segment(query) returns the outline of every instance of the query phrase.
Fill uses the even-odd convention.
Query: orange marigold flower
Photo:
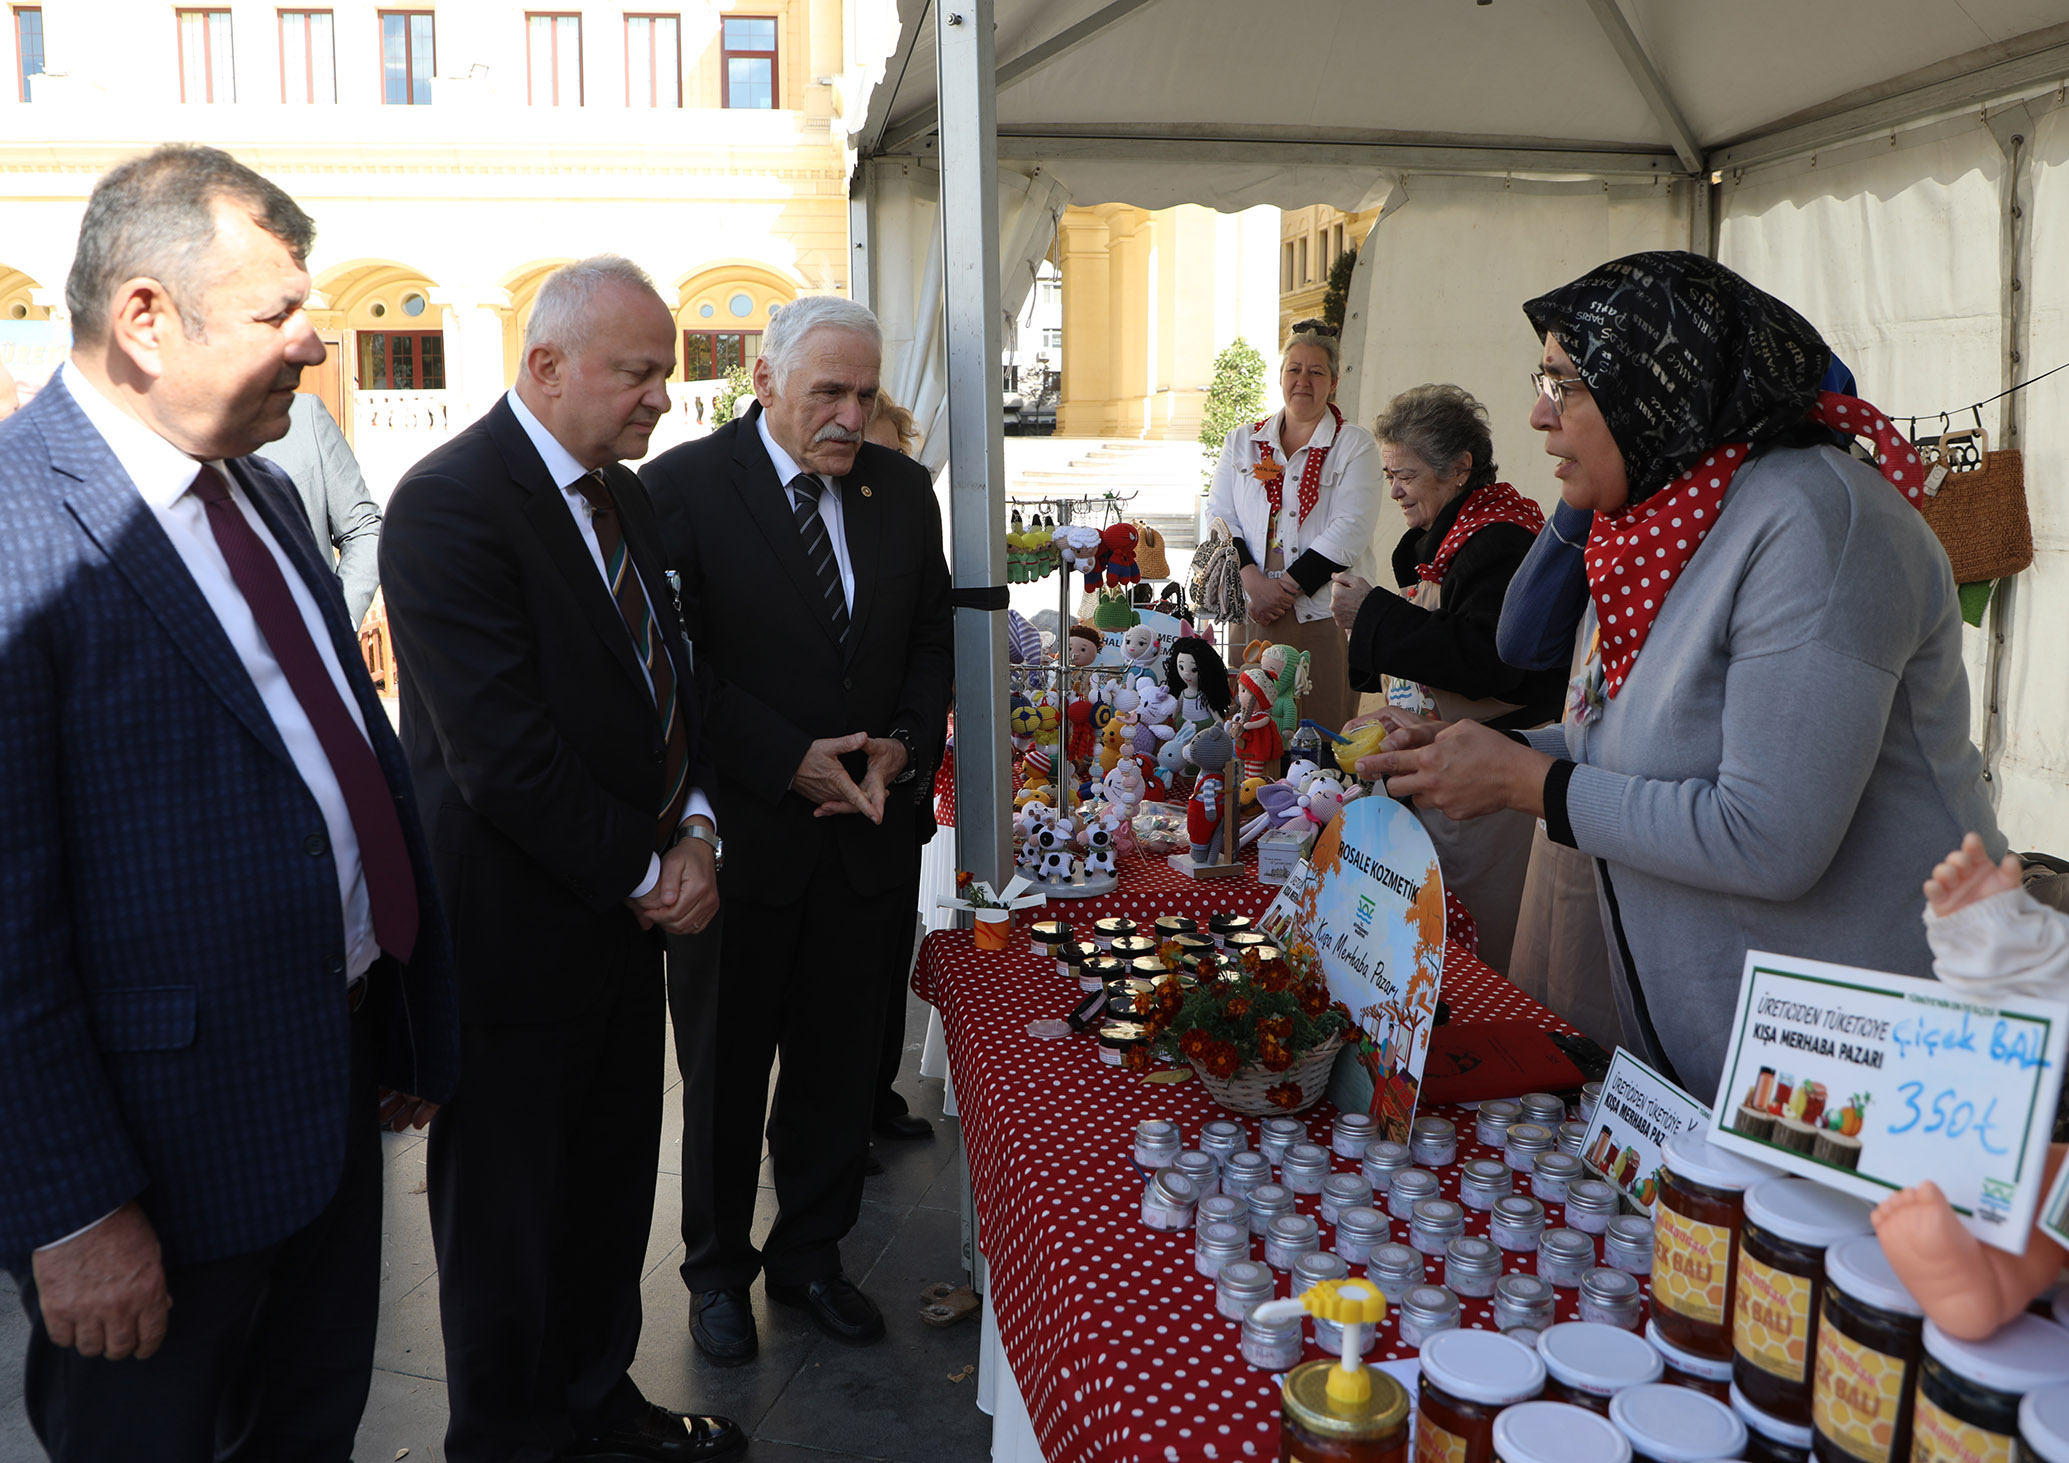
[[[1125,1071],[1140,1072],[1147,1070],[1152,1058],[1147,1044],[1138,1044],[1124,1049],[1122,1056],[1122,1065]]]
[[[1292,1026],[1290,1017],[1283,1015],[1277,1015],[1259,1019],[1256,1030],[1261,1041],[1269,1039],[1283,1042],[1291,1038]]]
[[[1255,987],[1262,992],[1278,992],[1288,990],[1295,983],[1292,971],[1283,960],[1261,961],[1254,976]]]
[[[1265,1096],[1270,1103],[1283,1109],[1292,1109],[1298,1106],[1302,1100],[1303,1095],[1299,1084],[1290,1081],[1277,1084],[1267,1089]]]
[[[1163,1034],[1170,1024],[1168,1016],[1160,1011],[1151,1013],[1142,1023],[1146,1038],[1151,1041],[1155,1041]]]
[[[1259,1044],[1260,1063],[1267,1071],[1278,1072],[1284,1070],[1293,1063],[1293,1053],[1286,1044],[1273,1037],[1262,1037]]]
[[[1225,1009],[1226,1015],[1232,1019],[1241,1020],[1249,1014],[1253,1004],[1250,998],[1242,996],[1235,996],[1228,1000]]]
[[[1198,1029],[1186,1031],[1179,1039],[1180,1052],[1189,1058],[1201,1057],[1213,1040],[1205,1031]]]
[[[1317,985],[1310,984],[1301,986],[1296,993],[1296,1001],[1302,1012],[1311,1019],[1318,1017],[1328,1008],[1328,994],[1325,988]]]
[[[1240,1055],[1233,1043],[1217,1040],[1210,1043],[1200,1059],[1201,1066],[1211,1075],[1219,1079],[1231,1078],[1240,1067]]]

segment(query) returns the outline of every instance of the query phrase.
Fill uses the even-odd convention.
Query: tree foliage
[[[1208,460],[1206,472],[1209,477],[1229,432],[1239,425],[1256,420],[1263,412],[1265,358],[1245,339],[1239,336],[1217,355],[1207,396],[1199,439]]]
[[[1345,321],[1351,280],[1357,261],[1357,253],[1352,250],[1345,250],[1336,257],[1328,273],[1322,308],[1323,319],[1340,332]]]
[[[722,385],[714,399],[713,419],[712,424],[714,428],[732,420],[737,402],[740,397],[752,394],[753,388],[751,375],[746,365],[734,365],[725,372]]]

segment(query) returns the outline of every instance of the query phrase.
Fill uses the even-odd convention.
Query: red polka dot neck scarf
[[[1434,556],[1429,562],[1418,565],[1416,571],[1421,581],[1440,582],[1452,560],[1470,538],[1482,528],[1499,523],[1512,523],[1524,528],[1534,535],[1541,531],[1546,521],[1539,507],[1508,484],[1499,482],[1474,489],[1469,493]]]
[[[1715,447],[1659,492],[1619,512],[1596,512],[1585,555],[1588,583],[1597,612],[1605,698],[1616,697],[1674,584],[1678,583],[1690,559],[1715,525],[1725,492],[1751,448],[1745,441]],[[1923,472],[1916,452],[1878,409],[1857,398],[1822,391],[1808,419],[1850,435],[1871,437],[1879,470],[1916,507],[1923,502]]]
[[[1297,522],[1303,524],[1318,501],[1320,480],[1324,463],[1335,438],[1318,447],[1310,446],[1297,492]],[[1274,460],[1273,449],[1269,439],[1258,443],[1259,461],[1251,472],[1264,488],[1271,515],[1275,517],[1282,509],[1284,468]],[[1344,420],[1343,413],[1331,402],[1328,408],[1334,420],[1336,431],[1340,433]],[[1269,417],[1256,422],[1252,433],[1263,431],[1269,421]]]

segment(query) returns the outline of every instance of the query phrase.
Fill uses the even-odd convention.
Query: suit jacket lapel
[[[488,418],[491,435],[496,439],[516,484],[529,495],[522,512],[537,534],[550,560],[564,577],[583,614],[614,660],[641,691],[651,696],[645,675],[634,655],[631,634],[580,533],[564,497],[551,480],[542,460],[505,402],[499,401]]]
[[[881,552],[882,522],[881,498],[870,489],[867,473],[858,466],[840,481],[844,533],[854,580],[854,590],[850,633],[846,644],[849,657],[861,642],[878,587]]]
[[[634,571],[639,577],[656,620],[656,627],[675,672],[679,701],[686,707],[694,707],[694,698],[688,694],[692,670],[672,587],[663,571],[650,534],[651,511],[643,483],[632,470],[619,464],[605,470],[619,509],[621,528]]]
[[[776,560],[811,611],[808,617],[819,625],[829,641],[834,639],[834,627],[825,610],[822,588],[804,554],[803,546],[786,487],[778,480],[775,468],[760,440],[757,423],[761,410],[758,403],[736,424],[735,463],[741,470],[733,477],[733,487]]]
[[[203,680],[262,744],[291,767],[293,762],[244,665],[179,554],[113,454],[59,383],[49,389],[64,396],[55,406],[54,432],[46,433],[53,468],[67,480],[58,487],[71,514],[143,600]]]

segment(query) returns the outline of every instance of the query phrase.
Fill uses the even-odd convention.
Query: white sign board
[[[1665,1142],[1679,1132],[1709,1126],[1712,1111],[1628,1051],[1619,1048],[1602,1082],[1602,1095],[1581,1146],[1582,1164],[1617,1187],[1622,1194],[1649,1215],[1653,1212]]]

